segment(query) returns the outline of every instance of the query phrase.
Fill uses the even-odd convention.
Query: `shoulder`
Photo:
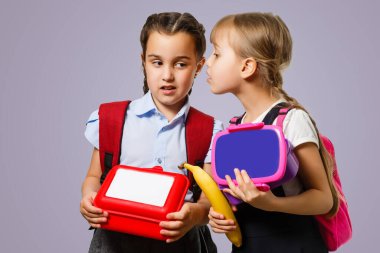
[[[193,107],[190,107],[188,117],[190,116],[191,117],[186,119],[188,120],[192,120],[203,121],[200,123],[206,122],[208,122],[204,124],[211,124],[212,121],[213,123],[213,135],[223,130],[224,128],[222,121],[219,120],[210,115],[207,114]]]
[[[197,117],[201,117],[206,118],[213,119],[214,117],[203,112],[199,110],[194,107],[191,106],[189,110],[188,115],[188,116],[192,115],[190,116],[196,115]]]
[[[129,105],[131,101],[129,100],[124,100],[122,101],[118,101],[108,102],[100,104],[99,109],[100,112],[104,110],[116,110],[120,108],[124,108]]]
[[[284,120],[283,126],[283,130],[286,138],[291,142],[294,147],[304,143],[310,142],[314,143],[319,147],[318,135],[315,127],[308,113],[303,110],[299,109],[291,109],[287,114]]]
[[[305,111],[301,109],[297,109],[296,108],[289,110],[289,111],[286,116],[284,120],[284,124],[286,121],[287,123],[292,122],[299,122],[297,123],[306,122],[310,122],[311,124],[311,120],[309,114]]]
[[[87,121],[85,131],[85,136],[88,141],[96,148],[98,149],[99,147],[99,119],[98,110],[94,110],[90,115],[90,116]]]
[[[93,111],[90,115],[86,123],[86,125],[96,122],[99,118],[98,112],[99,110],[97,109]]]

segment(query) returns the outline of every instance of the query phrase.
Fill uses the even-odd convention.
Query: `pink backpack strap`
[[[230,125],[239,125],[241,123],[243,116],[244,118],[245,113],[244,113],[240,116],[235,116],[229,120]]]
[[[278,114],[276,125],[280,127],[282,130],[283,128],[283,123],[286,116],[290,108],[281,108]]]

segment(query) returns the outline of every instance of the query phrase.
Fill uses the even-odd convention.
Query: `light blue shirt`
[[[186,174],[186,170],[179,170],[177,166],[187,160],[185,136],[185,120],[190,109],[189,98],[186,103],[180,110],[170,123],[164,115],[159,112],[154,103],[150,91],[142,97],[131,102],[127,110],[127,115],[124,126],[121,148],[120,164],[137,167],[148,168],[156,166],[162,166],[165,171]],[[86,126],[85,135],[88,140],[95,148],[99,148],[99,130],[98,109],[91,114]],[[221,121],[214,120],[213,136],[224,128]],[[211,163],[211,144],[205,160],[205,163]],[[193,194],[189,191],[185,200],[191,200]]]

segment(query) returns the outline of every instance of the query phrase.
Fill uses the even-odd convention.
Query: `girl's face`
[[[242,80],[240,76],[241,58],[236,54],[234,50],[230,45],[228,38],[228,33],[222,31],[215,35],[213,44],[214,48],[212,55],[207,59],[206,64],[208,68],[207,71],[208,78],[207,81],[211,87],[211,91],[216,94],[221,94],[229,92],[235,93],[241,81]]]
[[[193,83],[195,74],[201,70],[204,60],[197,63],[197,59],[195,43],[191,35],[181,32],[172,35],[168,35],[154,31],[150,35],[147,44],[145,56],[143,63],[145,68],[147,83],[152,95],[154,102],[159,110],[179,110],[185,102],[187,95],[191,88]]]

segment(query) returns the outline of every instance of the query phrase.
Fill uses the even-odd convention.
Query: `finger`
[[[85,202],[82,208],[88,212],[88,213],[101,214],[103,213],[103,210],[99,208],[94,206],[89,202]]]
[[[209,219],[213,218],[214,219],[224,219],[224,215],[214,211],[214,210],[211,206],[209,213],[208,218],[209,216]]]
[[[223,189],[223,191],[231,195],[236,198],[240,199],[244,201],[245,197],[245,195],[241,189],[237,187],[233,188],[235,189],[229,189],[227,188]]]
[[[215,228],[211,227],[212,231],[216,233],[227,233],[227,231],[225,231]]]
[[[252,182],[251,179],[246,170],[242,170],[241,173],[242,178],[245,183],[250,183]]]
[[[238,206],[232,205],[231,207],[233,212],[236,212],[238,210],[237,207]]]
[[[236,180],[239,186],[243,184],[244,182],[242,178],[242,177],[241,173],[239,169],[235,168],[234,171]]]
[[[183,235],[181,233],[181,235],[173,237],[170,238],[166,240],[166,243],[171,243],[176,241],[180,239],[180,237],[181,239]]]
[[[220,232],[224,232],[224,233],[236,230],[236,226],[235,225],[223,226],[215,226],[209,225],[212,227],[216,230],[218,230]]]
[[[219,228],[223,227],[234,226],[235,224],[233,220],[229,219],[220,220],[216,219],[210,219],[209,222],[209,224]]]
[[[258,191],[257,187],[256,186],[252,181],[252,180],[248,174],[247,171],[243,170],[242,170],[241,174],[243,179],[246,184],[247,189],[251,191],[256,191],[254,192]]]
[[[228,185],[230,189],[235,189],[236,187],[236,186],[229,175],[226,175],[225,177]]]
[[[108,215],[108,213],[107,212],[101,213],[93,213],[88,211],[84,209],[84,212],[83,210],[82,215],[85,215],[90,218],[96,218],[107,217]]]
[[[212,228],[213,232],[218,233],[227,233],[234,230],[235,229],[230,230],[222,229],[218,227],[215,227],[211,226],[211,230]]]
[[[90,223],[88,224],[93,228],[101,228],[101,225],[100,224]]]
[[[159,224],[160,227],[164,229],[171,230],[177,230],[183,227],[184,225],[185,224],[181,221],[161,221]]]
[[[92,218],[84,215],[84,218],[88,221],[90,225],[97,224],[99,224],[107,222],[107,218],[103,217],[97,218]]]
[[[182,212],[174,212],[167,214],[166,218],[170,220],[181,220],[185,219],[185,214]]]
[[[180,235],[180,231],[178,230],[168,230],[162,229],[161,231],[160,229],[160,234],[167,237],[170,237],[170,239],[174,239],[172,238],[176,237]]]
[[[237,191],[239,189],[237,188],[233,189],[235,190],[228,189],[230,188],[226,188],[222,190],[224,191],[223,192],[227,193],[231,195],[236,198],[240,198],[239,199],[241,198],[233,191]]]

